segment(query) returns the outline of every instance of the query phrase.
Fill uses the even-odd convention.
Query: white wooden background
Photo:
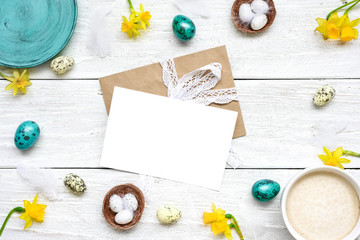
[[[11,92],[0,90],[0,223],[11,208],[22,205],[22,199],[32,199],[36,192],[16,174],[16,164],[22,161],[31,161],[45,167],[59,179],[59,185],[66,174],[72,172],[78,174],[87,182],[88,190],[83,196],[75,196],[62,186],[62,201],[50,201],[40,194],[39,201],[48,205],[44,222],[23,231],[24,222],[14,215],[8,223],[2,239],[184,239],[224,239],[223,236],[213,237],[209,226],[202,225],[202,211],[209,211],[213,202],[237,217],[247,240],[292,239],[282,221],[279,205],[280,195],[269,203],[257,203],[250,194],[252,184],[259,179],[268,178],[278,181],[283,188],[292,176],[306,167],[322,165],[316,154],[321,154],[323,144],[333,149],[338,146],[360,152],[360,70],[359,39],[345,44],[333,41],[324,41],[321,36],[313,31],[316,26],[315,17],[325,17],[328,12],[340,4],[340,0],[275,0],[278,14],[272,27],[260,35],[246,35],[238,32],[232,22],[230,14],[232,0],[208,0],[213,15],[207,19],[191,16],[197,27],[197,35],[190,43],[180,43],[174,36],[171,29],[172,18],[181,12],[168,0],[143,0],[144,6],[152,13],[151,26],[138,40],[129,39],[121,31],[121,15],[128,15],[127,0],[78,0],[79,14],[76,30],[69,44],[60,54],[74,57],[76,64],[73,70],[66,75],[56,76],[51,72],[47,63],[31,70],[32,85],[25,96],[12,96]],[[161,179],[157,180],[153,187],[152,203],[148,204],[139,225],[130,231],[122,232],[112,229],[104,220],[101,210],[103,196],[112,186],[123,183],[136,183],[138,177],[134,174],[100,168],[99,164],[107,118],[98,81],[99,77],[151,63],[170,57],[183,55],[223,44],[227,46],[242,110],[248,136],[234,140],[233,145],[241,157],[242,165],[239,169],[226,168],[222,189],[218,192]],[[108,19],[113,52],[110,57],[100,58],[93,54],[86,46],[91,11],[101,4],[106,4],[114,8]],[[31,119],[41,126],[41,136],[36,146],[26,152],[19,152],[13,144],[13,135],[17,126],[23,121]],[[156,217],[156,209],[163,204],[175,205],[182,210],[183,216],[178,224],[171,226],[160,225]],[[333,102],[319,110],[312,105],[313,93],[324,84],[332,84],[338,92]],[[351,164],[345,165],[350,173],[360,181],[360,159],[353,159]],[[355,8],[350,17],[360,16],[360,10]],[[4,88],[8,82],[0,80],[0,89]],[[136,6],[141,2],[133,1]]]

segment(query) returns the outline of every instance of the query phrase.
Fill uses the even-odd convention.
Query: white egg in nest
[[[115,222],[122,225],[125,224],[126,224],[132,221],[133,217],[133,211],[128,209],[125,209],[116,214],[115,218]]]
[[[123,201],[124,203],[126,208],[131,210],[134,211],[138,208],[138,202],[136,198],[133,194],[129,193],[125,195],[124,194]]]
[[[254,18],[255,14],[251,9],[251,8],[250,4],[244,3],[246,4],[242,4],[239,9],[239,16],[241,21],[245,23],[249,22]]]
[[[115,194],[111,196],[109,200],[109,204],[110,208],[113,212],[117,213],[123,210],[124,208],[124,204],[122,199],[119,195]]]
[[[251,4],[251,9],[254,13],[259,14],[266,14],[269,10],[269,6],[265,1],[261,0],[254,0]]]
[[[267,16],[264,14],[260,14],[256,15],[252,20],[251,23],[251,28],[256,31],[261,29],[267,24],[268,20]]]

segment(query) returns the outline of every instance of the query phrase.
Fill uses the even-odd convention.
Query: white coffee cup
[[[352,176],[345,171],[334,167],[324,166],[320,167],[316,167],[308,168],[304,170],[292,178],[287,185],[283,191],[281,198],[281,210],[283,219],[286,226],[289,231],[296,240],[307,240],[299,234],[294,228],[291,224],[288,218],[287,211],[287,201],[288,195],[294,184],[301,178],[308,174],[316,172],[329,172],[337,174],[345,178],[353,187],[357,194],[360,200],[360,188],[358,184]],[[353,240],[357,238],[360,234],[360,218],[356,225],[350,234],[341,240]]]

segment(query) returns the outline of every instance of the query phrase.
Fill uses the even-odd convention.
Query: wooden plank
[[[59,54],[73,56],[76,62],[74,69],[66,75],[58,76],[59,79],[96,78],[159,61],[167,58],[179,56],[221,45],[227,46],[234,77],[243,79],[254,78],[314,78],[358,78],[360,74],[358,64],[360,57],[356,52],[360,45],[358,40],[343,44],[337,41],[324,41],[319,33],[313,33],[317,24],[314,18],[326,16],[328,12],[341,4],[341,0],[323,0],[319,1],[307,0],[296,1],[280,0],[275,1],[278,14],[273,25],[266,32],[256,35],[243,34],[237,30],[231,19],[230,10],[234,0],[212,0],[207,4],[212,11],[212,16],[208,19],[192,16],[197,28],[196,36],[191,42],[183,43],[176,39],[172,32],[171,25],[173,17],[181,12],[168,0],[142,0],[146,9],[152,11],[151,27],[136,40],[129,40],[126,34],[121,32],[122,15],[128,16],[129,12],[127,1],[106,1],[107,5],[113,9],[108,18],[108,25],[112,50],[111,56],[103,58],[98,57],[86,47],[89,34],[90,17],[94,8],[102,4],[105,0],[95,0],[91,1],[79,0],[79,16],[75,32],[68,46]],[[33,69],[31,74],[32,78],[51,79],[56,78],[49,68],[49,62]],[[360,9],[356,9],[350,13],[351,19],[360,16]],[[139,1],[134,5],[138,7]]]
[[[151,203],[147,204],[141,221],[135,228],[129,231],[123,232],[112,229],[105,221],[102,214],[102,205],[103,197],[109,189],[116,185],[126,183],[136,183],[138,178],[136,174],[127,173],[111,170],[100,170],[59,169],[55,170],[48,170],[58,178],[61,191],[61,200],[49,202],[44,195],[40,194],[38,202],[47,205],[45,218],[43,224],[35,223],[27,230],[23,231],[24,221],[17,218],[15,213],[9,222],[3,236],[4,239],[55,239],[59,240],[66,239],[130,239],[134,240],[141,239],[213,239],[210,227],[202,224],[202,211],[211,211],[211,204],[214,203],[236,217],[243,230],[246,240],[265,239],[292,239],[284,225],[280,211],[280,193],[272,202],[262,203],[255,201],[251,194],[252,184],[259,179],[268,178],[275,180],[284,188],[286,184],[292,176],[299,172],[298,170],[226,170],[222,187],[220,192],[166,180],[158,179],[152,188]],[[22,199],[32,199],[36,193],[31,187],[18,176],[15,170],[0,170],[1,197],[0,204],[0,222],[4,219],[9,210],[16,206],[22,206]],[[182,212],[182,218],[177,224],[170,226],[161,225],[156,218],[157,208],[163,205],[172,205],[178,207]],[[61,180],[68,172],[74,172],[83,178],[88,188],[84,195],[76,196],[71,193],[62,185]],[[359,171],[349,170],[356,180],[360,181]],[[233,232],[234,239],[237,239],[236,233]]]
[[[304,80],[285,81],[277,80],[265,81],[236,81],[240,102],[247,131],[247,136],[239,138],[233,141],[236,150],[239,154],[242,162],[242,168],[301,168],[314,165],[322,165],[321,161],[317,158],[317,154],[321,154],[323,144],[333,150],[339,146],[355,151],[359,151],[360,133],[360,111],[358,107],[360,102],[360,80],[328,80],[324,81],[314,80]],[[90,80],[66,81],[62,80],[54,81],[35,80],[25,96],[21,95],[14,97],[8,91],[0,90],[0,168],[14,168],[18,162],[26,160],[35,161],[44,167],[81,167],[91,168],[99,166],[107,118],[103,101],[98,81]],[[17,150],[13,142],[13,135],[18,125],[24,120],[34,120],[41,126],[41,136],[37,144],[31,150],[24,152]],[[317,88],[325,84],[332,84],[337,91],[337,96],[330,104],[319,110],[312,105],[312,97]],[[354,168],[360,167],[360,159],[352,158],[352,163],[344,166]],[[5,82],[1,81],[0,88],[5,88]]]

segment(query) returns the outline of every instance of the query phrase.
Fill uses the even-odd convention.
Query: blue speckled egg
[[[263,202],[268,201],[274,198],[280,191],[280,185],[275,181],[267,179],[263,179],[254,183],[253,187],[252,188],[252,194],[255,199]]]
[[[196,31],[195,25],[191,19],[185,16],[181,15],[176,15],[178,16],[175,16],[172,23],[173,31],[176,37],[181,40],[184,41],[188,41],[192,39],[195,35]]]
[[[38,125],[33,121],[26,121],[22,123],[21,123],[17,129],[15,133],[15,135],[14,139],[16,147],[21,150],[26,150],[32,147],[37,141],[40,135],[40,129]]]

